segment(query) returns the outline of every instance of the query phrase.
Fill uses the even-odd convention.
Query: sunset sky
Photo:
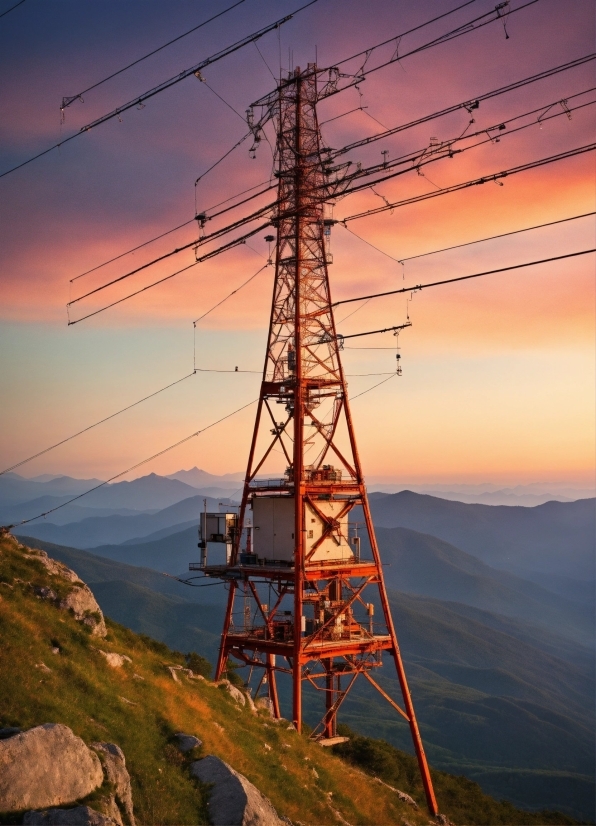
[[[70,279],[185,221],[211,206],[270,177],[272,156],[265,141],[251,160],[247,140],[194,188],[195,181],[247,132],[243,116],[249,104],[275,87],[274,74],[313,62],[326,67],[460,5],[464,1],[320,0],[274,33],[226,58],[202,72],[210,88],[192,76],[131,110],[0,179],[1,379],[3,389],[0,470],[192,372],[195,345],[198,368],[257,372],[202,372],[17,471],[29,477],[48,472],[106,479],[257,397],[274,273],[270,266],[193,331],[193,321],[263,266],[268,251],[263,235],[95,317],[68,327],[65,304],[72,299],[196,237],[194,224],[70,284]],[[403,374],[352,403],[364,471],[370,479],[399,482],[594,485],[594,254],[526,269],[372,302],[341,323],[359,304],[337,308],[338,329],[344,334],[413,321],[400,337]],[[60,103],[229,6],[228,2],[28,0],[0,20],[0,174],[162,81],[302,5],[299,0],[251,0],[72,103],[60,124]],[[495,182],[334,227],[330,275],[334,300],[428,282],[596,247],[594,216],[406,262],[403,266],[364,241],[398,259],[595,210],[594,153],[588,153]],[[321,127],[326,146],[336,147],[450,106],[595,51],[593,3],[588,0],[540,0],[516,13],[527,0],[512,0],[510,17],[386,67],[320,105],[319,122],[352,112]],[[563,108],[596,101],[595,61],[480,104],[472,118],[464,109],[350,153],[348,159],[368,165],[426,147],[431,137],[442,141],[487,128],[537,108],[560,116],[538,123],[536,114],[523,120],[528,129],[425,167],[423,177],[414,171],[336,203],[336,219],[473,178],[477,178],[593,142],[596,106],[585,106],[567,115]],[[255,406],[126,477],[198,466],[216,475],[245,469]],[[351,396],[358,395],[395,369],[395,339],[390,334],[358,340],[343,353]],[[72,307],[73,320],[194,261],[192,249]],[[402,39],[400,54],[493,9],[495,1],[477,0],[455,14]]]

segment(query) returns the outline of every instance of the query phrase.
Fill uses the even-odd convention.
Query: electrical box
[[[229,564],[232,546],[237,527],[238,517],[236,513],[209,513],[201,512],[200,519],[199,535],[203,561],[207,565],[207,549],[213,542],[221,547],[209,551],[209,564]]]
[[[237,513],[208,513],[202,512],[200,515],[200,531],[201,539],[206,542],[231,543],[233,540],[237,524]]]
[[[294,497],[284,496],[255,496],[252,501],[253,517],[253,551],[261,559],[290,563],[294,562],[295,536]],[[348,515],[338,518],[345,502],[322,499],[314,501],[316,508],[305,502],[302,524],[304,533],[305,560],[307,564],[325,561],[351,560],[354,556],[348,537]]]

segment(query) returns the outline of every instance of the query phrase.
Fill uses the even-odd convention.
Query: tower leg
[[[227,637],[232,615],[236,587],[238,587],[233,580],[230,584],[230,589],[224,622],[223,631],[221,639],[218,657],[215,674],[215,680],[219,680],[226,666],[228,652],[227,647]]]
[[[335,702],[335,681],[332,669],[332,659],[328,658],[323,661],[326,672],[326,709],[325,726],[324,735],[326,739],[335,736],[335,716],[331,714],[331,710]]]
[[[410,730],[422,780],[429,812],[436,816],[439,812],[428,764],[419,730],[415,712],[409,689],[390,610],[387,594],[384,581],[382,576],[379,583],[379,591],[386,625],[392,639],[392,653],[408,718]],[[382,571],[380,557],[374,532],[368,499],[364,497],[362,504],[374,558],[380,572]]]
[[[275,719],[280,719],[281,717],[276,681],[275,672],[272,662],[272,655],[268,654],[266,655],[267,669],[266,668],[269,690],[269,695],[273,708],[273,712]]]

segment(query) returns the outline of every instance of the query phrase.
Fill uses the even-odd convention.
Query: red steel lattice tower
[[[280,717],[276,672],[292,675],[292,721],[299,731],[302,724],[302,686],[306,680],[325,696],[325,714],[311,736],[328,742],[336,736],[337,712],[359,675],[375,687],[409,724],[430,812],[439,813],[391,616],[352,421],[331,304],[328,271],[331,218],[327,214],[331,171],[321,147],[317,115],[317,67],[310,65],[305,73],[298,69],[277,88],[273,114],[276,121],[278,196],[274,225],[277,230],[275,278],[266,357],[241,506],[237,520],[231,517],[227,536],[209,533],[206,514],[202,536],[204,549],[211,540],[229,542],[226,560],[218,565],[208,564],[206,550],[201,564],[206,575],[224,578],[229,584],[229,596],[216,673],[219,680],[231,655],[262,677],[256,692],[266,685],[273,714]],[[392,655],[403,698],[403,710],[378,684],[371,673],[381,665],[383,651]],[[348,513],[358,505],[361,510],[370,549],[369,560],[360,554],[360,537],[350,536]],[[267,479],[260,476],[276,450],[288,466],[282,479]],[[375,604],[381,623],[373,621]],[[365,602],[370,591],[375,601]]]

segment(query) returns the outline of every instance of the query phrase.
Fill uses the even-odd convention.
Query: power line
[[[592,53],[568,62],[475,97],[469,101],[460,103],[391,129],[383,133],[360,140],[334,151],[333,158],[359,147],[406,130],[462,109],[473,104],[482,102],[538,81],[579,66],[596,59],[596,53]],[[84,276],[177,230],[192,223],[194,218],[151,239],[75,277],[71,281]],[[262,182],[210,207],[204,211],[208,212],[233,199],[262,186],[268,182]],[[197,179],[197,183],[251,134],[247,133],[237,144]],[[355,111],[361,111],[359,107],[337,117],[342,117]],[[324,121],[322,125],[330,121]]]
[[[213,21],[229,12],[244,2],[246,0],[239,0],[236,3],[213,16],[203,22],[143,56],[105,78],[92,85],[76,95],[63,98],[61,109],[62,113],[65,108],[78,99],[82,100],[82,95],[96,88],[164,49],[203,27]]]
[[[359,57],[365,56],[367,58],[375,50],[394,41],[400,40],[407,35],[419,30],[476,2],[476,0],[467,0],[463,4],[459,5],[448,11],[440,15],[430,19],[419,25],[400,34],[395,35],[391,38],[375,45],[350,57],[344,59],[335,64],[335,66],[320,70],[314,70],[320,73],[329,71]],[[255,102],[253,106],[265,105],[269,100],[271,93]],[[278,85],[282,88],[292,81],[284,81]]]
[[[243,236],[228,243],[197,259],[191,264],[185,267],[127,295],[99,309],[73,321],[68,320],[68,325],[70,326],[96,315],[129,299],[188,270],[201,263],[226,251],[242,244],[248,238],[267,228],[270,224],[265,224],[248,233]],[[70,302],[67,308],[74,302]]]
[[[333,156],[336,157],[352,150],[398,133],[473,105],[475,110],[475,104],[501,95],[584,64],[596,59],[596,52],[584,56],[504,86],[478,96],[470,100],[456,104],[402,125],[390,129],[383,133],[377,134],[354,142],[340,149],[334,151]]]
[[[247,374],[262,375],[262,370],[223,369],[209,368],[195,368],[195,372],[204,372],[228,374]],[[364,377],[386,375],[393,375],[393,372],[390,373],[386,372],[371,372],[367,373],[350,374],[346,373],[346,377]],[[347,349],[395,349],[393,348],[344,348]],[[342,336],[338,336],[338,338],[345,338]],[[392,330],[396,328],[387,328]],[[346,336],[347,338],[351,336]]]
[[[389,377],[376,384],[364,391],[350,398],[350,402],[363,395],[375,389],[398,375],[394,371]]]
[[[526,163],[491,175],[487,175],[431,192],[394,202],[340,219],[341,223],[358,219],[440,196],[490,182],[497,182],[502,178],[516,174],[573,157],[596,149],[596,143],[592,143],[551,156]]]
[[[77,137],[135,107],[139,106],[145,101],[173,86],[181,81],[255,41],[292,19],[294,15],[314,4],[319,0],[309,0],[309,2],[282,18],[209,57],[192,67],[165,81],[118,108],[84,126],[77,132],[69,136],[56,144],[0,174],[0,179],[56,149]]]
[[[142,398],[129,405],[90,425],[58,442],[11,466],[0,471],[0,476],[13,470],[47,453],[81,435],[127,411],[147,400],[184,381],[194,375],[196,371],[193,372]]]
[[[119,478],[148,463],[203,433],[251,406],[257,402],[257,398],[199,430],[134,465],[126,470],[119,473],[104,481],[90,489],[53,508],[34,517],[29,518],[12,525],[4,526],[8,530],[33,521],[46,516],[82,498]]]
[[[409,153],[389,163],[377,164],[367,169],[357,171],[351,179],[353,181],[387,169],[391,170],[410,162],[415,165],[404,170],[394,171],[376,180],[374,184],[388,180],[416,169],[447,157],[452,157],[456,153],[462,153],[495,140],[490,131],[505,129],[507,124],[536,113],[548,111],[560,101],[554,102],[510,118],[495,127],[480,130],[467,136],[444,141],[424,159],[429,147]],[[88,292],[69,302],[70,306],[131,276],[185,250],[224,234],[266,212],[276,204],[274,202],[227,226],[196,241],[192,241],[144,264]],[[595,101],[573,107],[566,106],[561,111],[540,119],[544,121],[565,115],[569,116],[570,112],[588,105],[594,105]],[[270,191],[271,186],[232,206],[224,209],[210,217],[216,217]],[[487,134],[484,140],[455,151],[452,147],[460,141]],[[350,194],[373,186],[369,181],[345,189],[342,194]],[[505,135],[510,135],[534,125],[534,121],[509,131]],[[583,96],[594,89],[590,88],[567,98],[569,100]],[[439,193],[442,188],[436,187]],[[323,187],[327,190],[328,184]]]
[[[339,223],[344,223],[404,206],[490,182],[497,182],[502,178],[572,157],[596,149],[596,142],[552,156],[533,161],[492,175],[486,176],[427,193],[391,203],[343,218]],[[218,255],[238,245],[269,226],[269,222],[260,226],[246,234],[215,249],[198,259],[193,263],[138,290],[74,321],[68,321],[69,325],[77,323],[98,314],[180,274],[202,262]],[[118,282],[155,263],[197,244],[193,242],[180,248],[134,270],[70,302],[67,306],[67,311],[73,304]],[[273,203],[230,225],[202,239],[201,242],[223,235],[262,214],[276,205]],[[347,194],[357,190],[353,188]]]
[[[219,237],[239,227],[256,219],[268,211],[275,203],[264,206],[251,214],[197,240],[193,240],[138,267],[99,286],[68,302],[67,308],[90,296],[99,292],[179,253],[194,247],[195,248]],[[227,244],[197,259],[196,263],[218,254],[228,248],[230,244]],[[270,225],[266,224],[237,240],[240,244],[244,239],[251,236]],[[162,282],[157,280],[156,284]]]
[[[396,333],[405,328],[412,326],[411,321],[403,324],[391,326],[387,328],[379,329],[346,335],[337,334],[337,339],[341,342],[346,339],[371,335],[382,334],[382,333],[391,332]],[[377,296],[371,296],[370,298],[379,297]]]
[[[363,183],[337,190],[342,194],[351,194],[368,188],[387,203],[386,199],[372,188],[378,184],[415,170],[438,190],[442,189],[420,171],[421,167],[468,151],[488,143],[494,143],[540,123],[563,116],[569,117],[572,112],[596,104],[596,99],[570,107],[563,101],[559,100],[550,104],[513,117],[494,126],[481,129],[476,132],[443,141],[434,145],[430,144],[421,150],[413,151],[390,162],[385,162],[363,169],[358,169],[354,174],[343,179],[342,184],[347,180],[353,182],[361,178],[366,179],[370,176],[410,164],[407,168],[389,172],[371,181],[367,180]],[[544,117],[540,114],[537,119],[517,127],[506,131],[508,124],[539,112],[544,114],[558,104],[564,104],[559,111]],[[453,149],[458,143],[486,134],[484,139],[459,149]],[[594,90],[595,86],[569,97],[569,99],[580,97]]]
[[[402,258],[396,258],[356,233],[348,227],[342,224],[347,231],[383,255],[400,264],[420,258],[484,242],[518,234],[579,219],[596,215],[596,211],[585,213],[544,223],[491,236],[463,243]]]
[[[0,14],[0,18],[6,15],[15,9],[23,3],[26,1],[24,0],[18,0],[20,1],[5,11]]]
[[[355,297],[334,302],[332,306],[337,306],[357,301],[367,300],[408,292],[413,292],[428,288],[471,279],[537,265],[584,255],[596,252],[596,248],[593,248],[566,254],[528,262],[492,270],[439,281],[426,284],[420,284],[375,294]],[[352,337],[347,335],[345,338]]]
[[[351,82],[340,88],[333,88],[326,93],[323,91],[320,96],[321,99],[337,94],[358,84],[369,75],[387,66],[440,44],[448,42],[461,36],[475,31],[501,19],[500,10],[509,3],[507,2],[499,4],[491,11],[471,20],[447,33],[401,55],[398,54],[398,47],[392,59],[366,71],[360,70]],[[529,1],[508,12],[509,15],[520,11],[540,1],[538,0],[527,0]],[[394,37],[368,50],[368,54],[381,46],[396,40],[398,38]],[[492,19],[481,21],[485,18],[497,14]]]
[[[86,271],[70,279],[71,283],[93,272],[106,266],[111,263],[144,247],[184,227],[194,223],[197,219],[195,217],[152,238]],[[267,184],[266,180],[234,195],[207,208],[205,213],[232,200]],[[211,167],[197,179],[197,182],[209,172],[214,167]],[[233,147],[231,151],[237,147],[248,135],[245,135],[240,142]],[[229,154],[229,152],[213,165],[215,166]],[[246,201],[235,205],[239,206]]]
[[[151,243],[164,237],[180,229],[193,223],[196,219],[193,218],[171,229],[166,231],[143,243],[100,264],[70,279],[70,283],[71,283],[99,269],[104,267],[113,262],[144,247]]]

